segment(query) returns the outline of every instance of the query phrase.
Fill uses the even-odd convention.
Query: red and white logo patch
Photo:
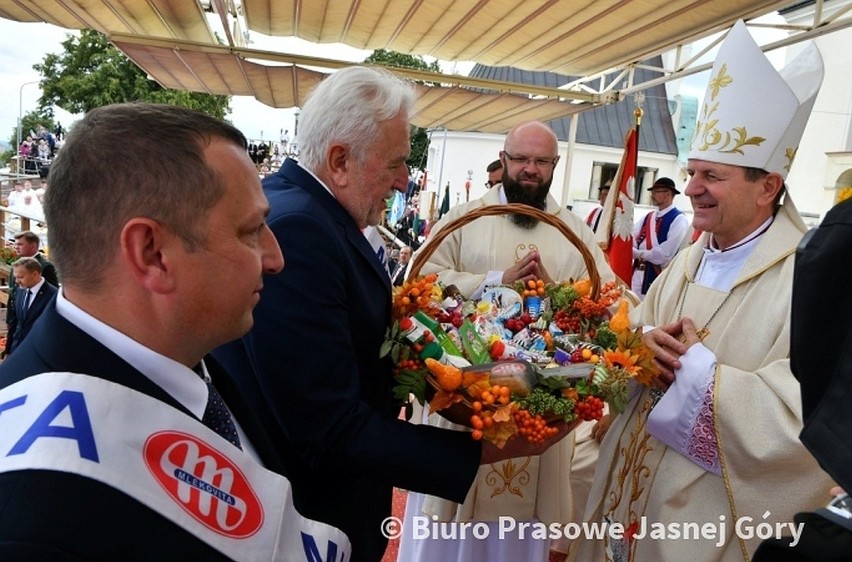
[[[144,460],[150,472],[167,493],[189,514],[214,532],[233,538],[248,538],[261,528],[264,518],[263,508],[257,496],[241,470],[229,459],[203,441],[191,435],[175,431],[164,431],[153,434],[146,440],[143,450]]]

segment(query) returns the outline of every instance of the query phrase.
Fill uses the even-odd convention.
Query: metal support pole
[[[23,138],[22,133],[22,93],[25,86],[39,83],[39,81],[31,81],[21,84],[19,91],[19,108],[17,130],[17,143],[14,149],[16,156],[19,156],[19,149]],[[20,174],[20,158],[18,158],[18,171]]]

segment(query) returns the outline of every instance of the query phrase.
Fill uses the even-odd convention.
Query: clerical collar
[[[710,254],[719,253],[725,253],[744,246],[759,237],[767,231],[774,219],[774,215],[768,218],[756,229],[754,231],[738,242],[724,249],[719,249],[715,247],[715,238],[712,232],[705,247],[705,252]]]

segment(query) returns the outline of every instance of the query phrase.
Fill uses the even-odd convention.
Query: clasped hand
[[[654,363],[660,370],[660,374],[654,381],[655,386],[666,391],[675,379],[675,371],[681,367],[680,358],[693,344],[701,342],[692,319],[684,318],[674,323],[653,329],[643,335],[643,342],[654,354]]]
[[[521,280],[525,283],[530,280],[540,279],[547,283],[552,283],[553,281],[542,264],[540,254],[534,250],[529,252],[520,260],[511,267],[505,270],[503,274],[502,283],[508,285]]]

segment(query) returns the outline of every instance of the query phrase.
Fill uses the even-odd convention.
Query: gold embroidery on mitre
[[[711,100],[715,100],[718,96],[721,89],[733,83],[733,79],[727,72],[727,65],[725,62],[720,69],[719,73],[715,78],[711,78],[709,85],[711,93]]]
[[[783,168],[789,172],[796,155],[798,147],[794,148],[786,148],[785,152],[785,156],[789,162]]]
[[[745,126],[732,127],[731,131],[723,132],[716,128],[719,122],[718,118],[710,119],[719,108],[719,103],[716,99],[722,89],[734,83],[733,77],[727,73],[727,63],[721,66],[717,75],[711,78],[708,89],[711,95],[710,102],[705,102],[702,109],[702,120],[698,122],[693,140],[693,145],[696,140],[700,140],[701,144],[698,150],[703,152],[712,148],[721,153],[733,153],[744,154],[742,147],[750,145],[758,146],[767,139],[757,136],[750,136]]]
[[[490,465],[491,471],[486,474],[485,482],[488,486],[493,487],[490,497],[492,498],[507,491],[522,498],[525,496],[520,488],[530,482],[530,475],[526,468],[531,462],[531,457],[527,457],[524,463],[517,469],[512,459],[505,461],[500,465],[500,469],[493,464]],[[517,479],[516,485],[512,484]]]

